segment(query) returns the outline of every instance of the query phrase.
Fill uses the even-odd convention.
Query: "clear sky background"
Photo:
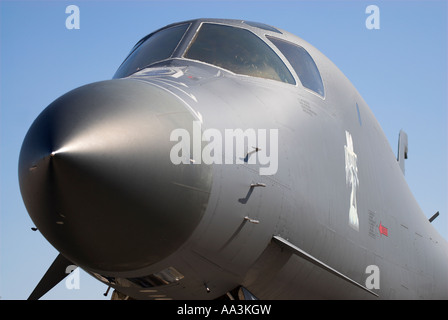
[[[332,60],[353,83],[370,107],[382,126],[392,148],[396,153],[399,129],[404,129],[409,135],[409,158],[406,163],[406,179],[418,202],[429,219],[438,210],[441,214],[432,224],[448,240],[447,177],[447,1],[244,1],[0,1],[0,202],[0,299],[26,299],[58,253],[39,233],[29,229],[34,226],[25,209],[18,186],[18,157],[23,139],[32,122],[45,107],[64,93],[82,85],[101,80],[110,79],[133,45],[145,35],[170,23],[196,18],[230,18],[263,22],[289,31],[308,41]],[[49,299],[104,299],[105,286],[85,273],[80,273],[80,290],[68,290],[63,281],[43,298]],[[380,30],[370,30],[365,27],[366,6],[376,4],[380,10]],[[80,30],[66,29],[66,6],[76,4],[80,10]]]

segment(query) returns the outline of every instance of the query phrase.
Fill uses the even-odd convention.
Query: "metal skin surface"
[[[411,193],[399,164],[371,110],[350,82],[332,62],[308,43],[285,31],[278,32],[252,26],[237,20],[195,19],[171,58],[152,65],[124,78],[91,84],[74,90],[56,100],[36,119],[25,139],[20,156],[19,173],[22,195],[30,215],[43,235],[65,257],[125,296],[136,299],[215,299],[242,285],[259,299],[431,299],[448,297],[448,252],[446,242],[431,225]],[[205,22],[227,25],[248,30],[267,43],[291,71],[297,83],[293,85],[278,81],[236,74],[222,68],[182,57],[200,26]],[[278,168],[273,175],[260,175],[263,164],[237,161],[237,154],[222,154],[228,163],[210,165],[192,158],[188,163],[172,164],[169,152],[176,143],[171,137],[173,130],[183,128],[195,137],[194,123],[201,123],[201,132],[211,129],[224,133],[226,129],[278,130]],[[311,55],[321,74],[325,90],[324,98],[302,86],[299,78],[281,52],[267,40],[266,34],[300,45]],[[374,265],[380,270],[379,287],[367,290],[367,267]],[[256,146],[246,145],[247,157],[254,150]],[[209,143],[203,140],[200,144],[201,150]]]
[[[77,264],[97,272],[134,270],[158,261],[177,249],[188,237],[201,219],[209,194],[211,179],[211,169],[206,166],[175,166],[163,159],[170,153],[169,133],[176,127],[190,125],[194,118],[178,100],[156,87],[134,80],[111,80],[85,86],[68,93],[54,102],[36,119],[25,138],[20,159],[20,178],[22,195],[32,218],[43,235],[66,257]]]

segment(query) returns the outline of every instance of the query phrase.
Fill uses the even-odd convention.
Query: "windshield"
[[[183,36],[189,25],[188,23],[161,30],[141,40],[136,46],[136,47],[126,59],[116,72],[113,78],[119,78],[128,76],[156,62],[170,58]]]
[[[324,98],[324,88],[321,76],[319,71],[314,61],[307,51],[302,47],[292,43],[287,42],[283,40],[271,37],[267,38],[282,52],[293,68],[296,72],[303,86],[315,92]]]
[[[276,53],[264,42],[254,34],[247,30],[223,25],[204,23],[184,56],[185,58],[202,61],[231,71],[237,74],[241,74],[250,76],[270,79],[285,82],[291,84],[295,84],[295,80],[284,63]]]

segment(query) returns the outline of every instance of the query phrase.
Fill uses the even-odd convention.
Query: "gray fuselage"
[[[36,208],[44,206],[31,190],[42,182],[27,177],[39,174],[41,163],[31,170],[32,158],[44,151],[22,151],[20,170],[22,194],[31,216],[46,238],[68,259],[125,296],[138,299],[215,299],[242,285],[259,299],[431,299],[448,297],[448,254],[446,242],[431,225],[411,193],[395,155],[374,115],[352,84],[332,62],[307,42],[285,31],[234,20],[199,19],[187,22],[188,28],[170,56],[128,75],[118,74],[115,79],[89,85],[75,90],[54,103],[67,105],[66,99],[99,101],[106,94],[111,102],[99,107],[98,114],[115,113],[114,120],[92,120],[95,126],[103,125],[98,148],[93,134],[78,152],[76,139],[85,128],[78,125],[76,135],[64,133],[71,137],[56,147],[52,145],[42,160],[58,182],[56,218],[41,218],[48,213]],[[219,25],[246,30],[265,43],[285,65],[291,77],[278,79],[235,72],[192,56],[195,41],[200,41],[202,25]],[[299,72],[274,42],[273,38],[298,46],[308,53],[317,67],[323,87],[304,86]],[[64,177],[65,173],[76,167],[88,178]],[[90,176],[99,185],[86,189]],[[121,139],[117,152],[112,152],[112,144]],[[132,96],[129,103],[129,117],[124,95]],[[89,167],[85,153],[97,164]],[[372,286],[371,269],[378,273]],[[98,221],[107,221],[107,227],[103,230]],[[285,240],[286,247],[272,238]],[[71,188],[60,185],[70,180]],[[71,212],[67,203],[78,208]],[[58,114],[54,118],[60,122],[63,116]],[[77,107],[73,106],[70,112],[76,114]],[[305,252],[307,259],[296,252]]]

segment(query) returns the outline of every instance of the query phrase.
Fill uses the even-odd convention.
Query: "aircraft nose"
[[[173,164],[170,160],[170,152],[174,142],[169,141],[172,130],[183,128],[192,133],[194,117],[187,109],[186,105],[170,93],[147,83],[130,79],[117,79],[90,84],[71,91],[53,102],[35,120],[24,139],[19,160],[19,179],[22,196],[28,212],[36,226],[48,241],[67,258],[83,268],[100,273],[116,272],[136,270],[156,263],[176,250],[187,240],[199,222],[206,208],[212,179],[211,168],[203,164]]]

